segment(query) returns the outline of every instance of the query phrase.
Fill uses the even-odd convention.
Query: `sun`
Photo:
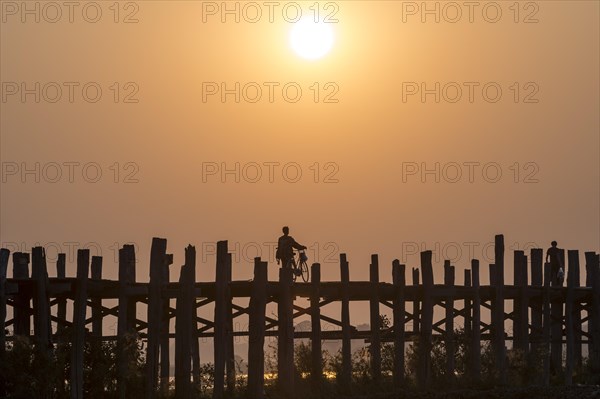
[[[316,23],[312,17],[305,17],[293,25],[290,34],[290,44],[293,50],[301,57],[310,60],[316,60],[322,58],[330,52],[334,44],[335,38],[333,29],[329,23],[320,22]]]

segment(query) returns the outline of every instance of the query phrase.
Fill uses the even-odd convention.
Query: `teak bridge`
[[[455,320],[461,318],[470,343],[469,371],[475,380],[481,377],[481,341],[490,341],[500,381],[505,381],[507,372],[506,341],[512,341],[512,347],[525,352],[543,349],[543,382],[549,385],[551,373],[561,373],[567,385],[572,383],[574,370],[582,365],[582,348],[586,344],[592,369],[600,373],[600,256],[594,252],[585,252],[586,284],[580,288],[579,252],[575,250],[560,253],[566,268],[566,287],[552,275],[551,264],[543,262],[543,250],[514,251],[514,281],[512,285],[505,283],[504,237],[498,234],[495,238],[495,260],[488,268],[491,285],[480,285],[480,262],[474,259],[464,274],[464,286],[456,285],[455,268],[448,260],[443,264],[444,281],[435,285],[431,251],[420,252],[420,268],[412,268],[412,285],[406,285],[405,266],[395,259],[391,266],[393,283],[380,282],[380,268],[377,254],[371,257],[369,281],[351,281],[346,254],[340,254],[340,281],[321,281],[320,264],[314,263],[311,268],[311,283],[293,282],[291,269],[279,269],[279,281],[267,281],[267,262],[255,258],[253,281],[232,281],[232,261],[226,241],[218,241],[215,282],[196,282],[196,248],[187,246],[179,282],[169,282],[169,265],[173,262],[165,239],[153,238],[151,250],[149,283],[136,282],[134,246],[125,244],[119,251],[119,280],[102,280],[102,257],[91,256],[88,249],[78,250],[76,278],[65,276],[65,254],[58,254],[55,277],[49,278],[44,247],[34,247],[31,253],[31,277],[29,273],[30,253],[13,253],[13,278],[6,278],[10,252],[3,248],[0,252],[0,351],[6,351],[6,342],[16,335],[29,336],[33,316],[33,340],[41,349],[50,351],[57,337],[67,330],[72,344],[70,386],[71,398],[83,398],[83,358],[85,341],[120,339],[131,331],[146,339],[146,398],[154,398],[169,385],[169,339],[175,339],[175,389],[177,398],[190,398],[193,381],[199,381],[200,369],[199,337],[214,337],[214,398],[221,398],[235,389],[234,336],[249,336],[247,385],[249,397],[263,398],[265,336],[278,336],[277,376],[279,385],[291,398],[294,391],[294,338],[309,339],[312,347],[311,378],[317,383],[323,378],[321,340],[342,340],[342,367],[339,383],[349,387],[352,378],[351,357],[351,339],[364,339],[369,341],[371,376],[376,381],[381,379],[381,342],[394,342],[393,383],[400,390],[405,382],[405,343],[418,339],[417,381],[420,388],[426,388],[431,382],[431,349],[433,335],[443,339],[447,349],[446,373],[454,374]],[[370,305],[370,331],[358,331],[350,322],[351,301],[368,301]],[[129,397],[123,378],[127,355],[118,349],[118,390],[121,398]],[[102,336],[103,316],[117,316],[117,336]],[[294,331],[294,319],[303,315],[310,315],[312,331]],[[339,320],[321,314],[321,307],[336,302],[342,306]],[[249,331],[233,331],[233,319],[246,313],[249,319]],[[381,326],[380,306],[392,308],[392,327]],[[214,320],[198,317],[198,308],[214,302]],[[137,302],[147,304],[147,321],[136,318]],[[266,305],[277,302],[277,318],[266,316]],[[339,326],[337,331],[321,331],[321,321]],[[306,309],[294,303],[296,297],[307,298],[310,304]],[[481,309],[490,310],[491,323],[482,322]],[[249,307],[243,307],[234,303],[235,298],[249,298]],[[67,320],[67,303],[70,299],[73,305],[72,320]],[[104,307],[102,300],[119,300],[115,307]],[[7,305],[12,306],[14,318],[7,320]],[[441,306],[441,318],[436,320],[433,309]],[[169,330],[170,318],[175,318],[175,332]],[[512,301],[512,312],[504,310],[508,301]],[[172,298],[176,298],[176,308],[169,306]],[[7,336],[7,327],[12,327],[13,334]],[[505,330],[509,320],[513,332]],[[92,317],[85,318],[88,306]],[[566,347],[566,360],[563,365],[563,351]]]

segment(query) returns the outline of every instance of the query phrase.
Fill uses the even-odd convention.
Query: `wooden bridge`
[[[87,248],[77,251],[77,277],[65,276],[65,254],[59,254],[56,265],[56,277],[49,278],[44,248],[35,246],[30,253],[13,253],[13,278],[7,278],[10,251],[0,250],[0,351],[6,351],[6,341],[17,335],[29,336],[33,317],[33,341],[50,352],[55,339],[68,329],[72,342],[71,398],[83,398],[83,350],[86,340],[118,340],[133,331],[146,340],[146,398],[152,398],[167,387],[170,378],[169,341],[175,339],[175,384],[177,398],[190,398],[192,381],[199,381],[200,360],[199,337],[214,338],[214,398],[220,398],[235,389],[234,336],[249,336],[248,365],[248,396],[258,398],[263,396],[264,372],[264,344],[266,336],[278,336],[278,383],[290,397],[294,391],[294,338],[310,338],[312,350],[312,378],[317,384],[323,376],[321,353],[322,340],[333,339],[342,341],[342,367],[339,384],[349,386],[352,377],[351,358],[351,339],[364,339],[370,341],[371,376],[376,381],[381,379],[381,342],[394,342],[393,382],[397,389],[405,384],[405,343],[418,338],[418,366],[416,372],[419,387],[426,388],[431,382],[431,348],[433,335],[441,336],[447,348],[446,373],[454,374],[455,321],[460,318],[470,341],[469,371],[475,381],[481,377],[481,341],[491,341],[500,381],[507,381],[506,341],[512,341],[512,348],[527,352],[543,349],[546,354],[542,364],[544,383],[549,385],[551,372],[563,374],[566,384],[572,383],[574,369],[583,365],[582,347],[587,346],[591,368],[600,373],[600,256],[593,252],[585,252],[586,284],[581,288],[579,254],[575,249],[560,254],[566,267],[566,288],[552,274],[551,265],[543,262],[543,249],[513,252],[514,281],[512,285],[505,283],[504,238],[499,234],[495,238],[495,260],[488,268],[490,285],[481,286],[479,260],[472,260],[469,269],[464,270],[464,285],[456,285],[455,267],[447,261],[443,264],[444,281],[435,284],[431,251],[421,252],[420,268],[412,268],[412,284],[406,285],[405,266],[396,260],[391,264],[392,283],[379,282],[381,268],[376,254],[371,257],[369,281],[350,281],[348,256],[340,254],[340,281],[322,281],[318,262],[312,265],[310,283],[294,283],[291,270],[280,268],[279,281],[267,281],[267,263],[256,257],[253,281],[232,281],[232,258],[225,241],[218,241],[215,282],[196,282],[196,248],[187,246],[179,282],[169,282],[169,267],[173,261],[164,239],[154,237],[151,250],[149,283],[136,283],[135,248],[126,244],[119,252],[119,280],[102,280],[102,257],[91,257]],[[350,322],[350,304],[354,301],[368,301],[370,305],[370,331],[358,331]],[[128,397],[123,379],[127,355],[118,353],[118,390],[121,398]],[[109,314],[118,318],[116,336],[103,335],[103,318]],[[321,307],[336,302],[342,305],[339,320],[320,313]],[[312,331],[294,331],[294,318],[310,315]],[[381,327],[380,310],[381,306],[391,308],[393,315],[391,327]],[[233,319],[248,314],[248,331],[233,331]],[[198,316],[198,309],[214,302],[214,319],[209,320]],[[136,318],[137,302],[147,304],[147,320]],[[277,318],[266,316],[266,305],[277,302]],[[339,330],[321,331],[322,321],[338,326]],[[309,307],[302,307],[294,303],[296,296],[308,299]],[[491,322],[481,321],[481,309],[490,310]],[[243,307],[233,301],[238,298],[249,298],[249,306]],[[72,320],[67,320],[67,301],[73,304]],[[117,300],[117,306],[105,307],[102,300]],[[7,320],[7,306],[13,306],[13,318]],[[170,318],[175,318],[175,332],[169,330]],[[512,301],[513,312],[506,312],[507,301]],[[176,308],[169,305],[172,298],[176,298]],[[507,324],[512,326],[512,333],[506,333]],[[563,351],[566,347],[566,361],[563,365]],[[92,317],[85,318],[88,306]],[[434,314],[436,306],[442,311]]]

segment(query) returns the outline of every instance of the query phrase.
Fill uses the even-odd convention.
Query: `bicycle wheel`
[[[290,262],[290,266],[292,273],[293,278],[293,282],[297,282],[296,281],[298,275],[297,273],[298,267],[295,261],[293,260],[291,261]]]
[[[309,268],[306,262],[301,262],[300,268],[303,281],[306,282],[308,282],[310,277],[309,272]]]

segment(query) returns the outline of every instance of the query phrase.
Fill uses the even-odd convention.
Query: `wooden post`
[[[321,280],[320,263],[313,263],[311,267],[311,296],[310,300],[311,312],[311,375],[314,389],[317,393],[322,381],[323,373],[322,351],[321,336],[320,313],[320,284]]]
[[[421,318],[420,313],[420,301],[419,296],[420,292],[415,291],[415,298],[413,301],[413,335],[418,336],[420,332],[420,322]],[[420,273],[418,268],[412,268],[412,284],[415,288],[419,289],[420,285]]]
[[[191,321],[190,325],[191,335],[191,349],[192,371],[192,377],[193,383],[192,396],[197,395],[202,387],[200,365],[200,355],[197,318],[198,308],[196,298],[198,294],[196,287],[196,274],[195,247],[194,250],[194,267],[190,269],[189,273],[190,277],[192,293],[190,310],[191,312]]]
[[[562,284],[560,285],[557,277],[553,275],[556,285],[552,291],[551,306],[551,369],[555,375],[562,375],[563,370],[562,365],[563,343],[562,345],[563,333],[563,313]],[[559,257],[561,265],[565,266],[564,257],[564,250],[559,248]]]
[[[532,352],[539,354],[542,338],[542,329],[543,289],[542,291],[543,283],[543,250],[539,248],[531,249],[530,255],[531,261],[531,273],[532,287],[537,290],[538,294],[537,293],[532,302],[531,321],[532,330],[531,335],[531,348]]]
[[[5,364],[6,346],[6,334],[5,325],[7,313],[7,297],[6,288],[7,272],[10,253],[9,249],[2,248],[0,251],[0,364]],[[6,378],[0,378],[0,395],[4,395],[7,393],[5,389],[6,383]]]
[[[196,319],[197,315],[196,298],[197,293],[196,288],[196,251],[194,246],[188,245],[185,250],[185,264],[187,268],[186,272],[187,278],[186,284],[187,298],[188,303],[186,307],[186,312],[188,324],[186,328],[188,332],[187,335],[190,341],[189,349],[187,349],[187,359],[186,364],[191,363],[191,369],[194,380],[197,384],[194,388],[201,389],[200,381],[199,348],[197,333],[197,324]],[[193,398],[197,393],[190,384],[190,396]],[[184,381],[190,381],[189,371]],[[167,262],[169,265],[173,261],[171,255]]]
[[[570,386],[573,382],[575,341],[573,320],[574,306],[574,287],[575,271],[579,266],[579,253],[575,250],[568,250],[568,257],[567,282],[567,290],[565,312],[566,334],[566,356],[565,379],[565,384]]]
[[[49,285],[45,252],[44,247],[34,247],[32,250],[32,279],[36,281],[35,292],[33,297],[34,323],[35,340],[40,350],[47,352],[52,347],[51,336],[51,317],[48,293],[48,285]]]
[[[66,312],[67,302],[66,297],[62,296],[57,299],[57,316],[58,320],[57,329],[57,333],[59,342],[64,340],[65,324],[62,322],[66,322]],[[66,279],[66,254],[60,253],[58,256],[56,265],[57,271],[57,278],[62,279]],[[64,378],[59,382],[59,386],[64,386]]]
[[[75,287],[73,317],[73,325],[71,359],[71,399],[83,399],[83,367],[85,340],[85,325],[87,302],[87,290],[90,258],[89,249],[79,249],[77,252],[77,279],[75,283]]]
[[[342,333],[342,363],[341,384],[344,390],[350,388],[352,372],[351,357],[351,337],[350,322],[349,299],[349,265],[345,254],[340,254],[341,290],[341,311]]]
[[[550,382],[550,364],[551,360],[550,356],[551,326],[550,290],[550,286],[552,278],[551,273],[552,269],[550,263],[544,263],[544,277],[543,306],[543,351],[544,355],[543,364],[543,382],[544,386],[549,386]]]
[[[163,321],[161,326],[160,339],[160,390],[163,395],[167,395],[169,390],[170,362],[170,341],[169,337],[170,329],[170,297],[163,297],[161,306],[162,318]],[[169,267],[173,260],[171,255],[166,257],[166,262],[164,262],[162,269],[162,280],[164,284],[168,284],[170,281],[170,276]]]
[[[15,335],[29,336],[31,328],[30,319],[30,293],[24,290],[23,285],[19,285],[19,292],[15,295],[14,318],[15,322],[14,331]],[[26,253],[17,252],[13,254],[13,278],[16,280],[22,280],[29,279],[29,269],[30,255]]]
[[[432,264],[432,251],[425,251],[420,253],[421,259],[421,268],[423,283],[423,291],[422,298],[423,306],[422,310],[421,327],[419,338],[419,348],[417,377],[419,389],[424,390],[430,386],[431,382],[431,349],[433,313],[434,302],[433,301],[433,288],[434,282]]]
[[[504,239],[503,235],[495,235],[495,242],[494,281],[496,293],[494,304],[492,311],[494,315],[493,337],[494,359],[498,367],[500,383],[504,385],[507,381],[506,364],[505,334],[504,331],[504,244]]]
[[[590,340],[591,346],[589,352],[590,364],[592,372],[596,375],[600,375],[600,259],[598,255],[593,252],[585,252],[586,262],[586,268],[591,275],[589,278],[590,285],[592,288],[592,299],[590,308]]]
[[[125,399],[129,396],[127,388],[129,376],[127,372],[127,366],[131,360],[131,354],[128,347],[129,343],[129,339],[128,335],[134,330],[135,326],[136,312],[135,301],[130,297],[129,290],[130,284],[135,283],[135,268],[136,262],[135,249],[133,245],[124,245],[119,251],[119,287],[118,310],[117,333],[118,337],[117,346],[117,389],[119,399]]]
[[[527,289],[527,259],[522,250],[516,250],[514,253],[514,284],[518,291],[517,298],[514,302],[513,317],[514,317],[513,330],[513,345],[514,349],[521,350],[524,354],[528,354],[528,301],[526,289]]]
[[[371,291],[370,302],[370,317],[371,341],[369,349],[370,353],[370,361],[371,375],[375,383],[379,382],[381,378],[381,320],[379,310],[379,280],[378,257],[376,254],[371,255],[370,274]]]
[[[136,284],[136,273],[137,263],[135,249],[134,245],[124,245],[124,248],[127,247],[130,254],[128,258],[129,264],[126,269],[127,275],[125,280],[127,284]],[[135,297],[131,296],[127,300],[128,305],[127,316],[127,328],[130,330],[136,330],[137,326],[137,301]]]
[[[197,308],[194,304],[194,308],[192,310],[192,317],[194,321],[192,323],[192,341],[191,345],[192,355],[192,378],[193,382],[194,392],[201,390],[202,384],[201,378],[200,361],[200,354],[199,341],[197,319]],[[196,300],[193,301],[196,303]]]
[[[520,312],[523,305],[522,304],[521,292],[519,290],[513,302],[513,350],[523,350],[523,345],[521,331],[522,330]],[[513,253],[514,257],[513,258],[513,284],[515,288],[519,289],[521,286],[520,278],[521,274],[521,258],[523,254],[523,251],[515,250]]]
[[[444,335],[446,351],[446,365],[445,372],[447,380],[450,381],[454,380],[455,363],[454,342],[454,300],[455,268],[450,265],[450,261],[445,261],[444,266],[444,285],[451,290],[445,299],[445,333]]]
[[[160,329],[162,322],[162,314],[161,310],[162,302],[162,285],[163,269],[166,258],[167,239],[155,238],[152,240],[150,264],[150,279],[148,285],[148,306],[147,319],[148,323],[147,334],[146,375],[146,398],[149,399],[155,398],[157,394],[160,339]]]
[[[191,380],[191,361],[192,327],[194,323],[192,310],[195,308],[195,281],[194,277],[195,271],[196,254],[194,246],[189,245],[185,250],[185,263],[181,270],[179,282],[179,290],[176,302],[175,355],[175,395],[176,399],[188,399],[192,398]]]
[[[294,339],[293,316],[293,302],[292,295],[293,277],[291,268],[280,268],[279,275],[280,280],[279,285],[278,319],[279,319],[278,334],[278,385],[282,392],[284,397],[292,397],[294,394]]]
[[[588,338],[588,359],[590,364],[592,363],[594,350],[594,343],[592,339],[594,329],[593,310],[593,294],[588,300],[585,307],[586,312],[588,320],[587,326]],[[585,287],[591,288],[593,285],[593,278],[594,272],[592,267],[595,254],[594,252],[585,252],[585,266],[586,272]]]
[[[473,379],[477,384],[481,379],[481,340],[480,317],[480,307],[481,303],[480,298],[480,280],[479,261],[476,259],[472,259],[471,261],[473,300],[473,316],[472,323],[471,346],[471,370]]]
[[[392,275],[394,288],[393,307],[394,351],[393,376],[394,387],[396,391],[400,390],[404,384],[405,342],[405,265],[400,263],[397,259],[392,262]]]
[[[91,304],[92,320],[91,348],[92,350],[93,356],[99,356],[102,342],[102,322],[103,318],[102,313],[102,300],[100,296],[95,296],[90,299]],[[99,285],[102,278],[102,256],[92,256],[91,261],[91,284],[97,283]],[[93,396],[103,395],[104,391],[104,387],[100,384],[94,383],[99,380],[92,379],[92,381],[88,395]]]
[[[101,308],[102,304],[102,299],[99,297],[95,297],[91,299],[92,307],[92,336],[95,338],[94,343],[95,345],[101,342],[99,340],[102,336],[102,312]],[[102,278],[102,256],[92,256],[91,265],[91,281],[100,281]]]
[[[267,299],[267,262],[263,262],[258,257],[254,259],[254,278],[252,284],[249,308],[249,326],[248,371],[248,397],[259,399],[264,399],[264,351],[265,329],[265,315]]]
[[[5,286],[7,277],[7,271],[10,252],[8,249],[2,248],[0,251],[0,359],[2,359],[4,355],[6,348],[6,339],[5,324],[7,312],[6,306],[7,304],[7,298]],[[3,393],[1,386],[0,388],[0,393]]]
[[[464,303],[464,333],[467,334],[472,330],[472,300],[468,298],[465,298]],[[472,287],[472,275],[470,269],[464,269],[464,285],[467,289]]]
[[[231,397],[234,395],[236,378],[235,365],[234,340],[233,329],[232,302],[232,297],[230,285],[232,278],[232,258],[231,253],[228,253],[226,259],[226,267],[227,277],[225,313],[226,321],[226,340],[227,344],[226,349],[226,380],[227,394]]]
[[[583,365],[582,354],[582,319],[581,314],[582,306],[580,300],[573,303],[573,314],[574,336],[574,351],[573,349],[574,366],[579,373],[582,369]],[[577,262],[573,265],[569,264],[569,268],[573,267],[573,288],[576,289],[580,287],[580,271],[579,258],[577,258]]]
[[[226,314],[227,310],[227,293],[228,283],[227,260],[228,246],[227,241],[219,241],[217,244],[217,253],[215,283],[215,297],[214,320],[214,369],[215,367],[213,398],[221,398],[224,396],[225,370],[225,366],[227,347],[227,318]]]
[[[521,261],[522,266],[521,269],[521,287],[520,289],[523,306],[521,309],[521,321],[522,319],[521,329],[522,339],[526,355],[530,352],[529,340],[530,331],[529,328],[530,324],[529,315],[529,305],[530,301],[529,297],[529,293],[528,264],[528,259],[527,255],[523,254]]]

